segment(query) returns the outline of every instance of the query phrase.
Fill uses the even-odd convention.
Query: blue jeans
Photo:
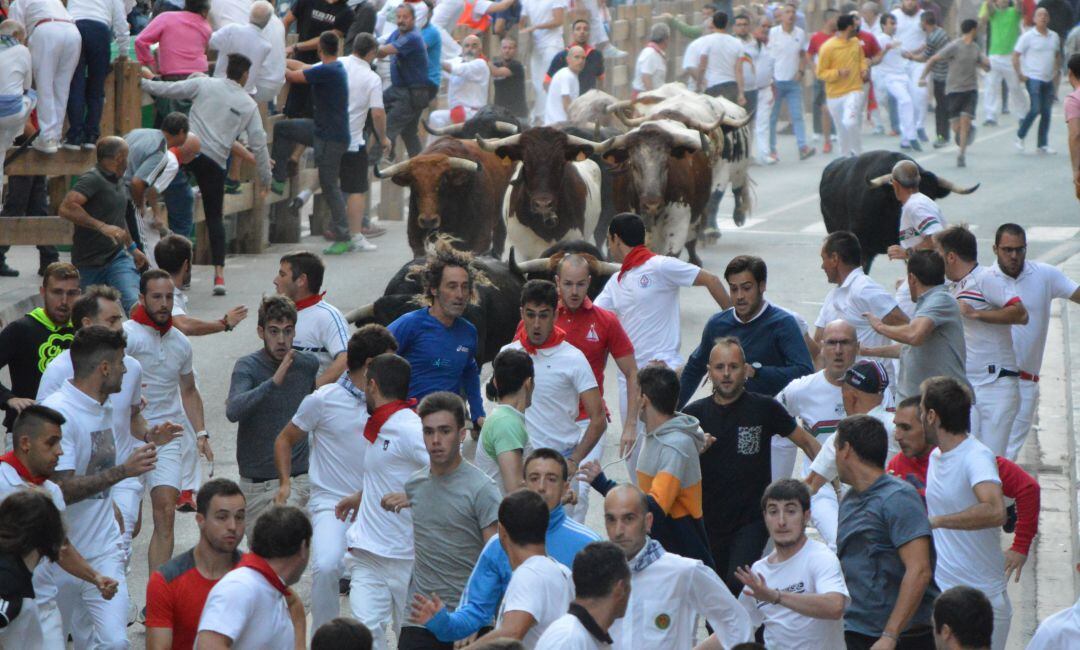
[[[806,139],[803,115],[802,87],[799,81],[775,81],[776,96],[770,117],[770,147],[771,151],[776,151],[776,129],[782,103],[787,103],[792,125],[800,152],[806,145]]]
[[[170,230],[174,233],[189,238],[193,237],[193,221],[194,197],[187,174],[182,168],[162,195],[167,209],[169,226]]]
[[[67,107],[67,116],[69,124],[67,139],[70,143],[79,144],[86,142],[94,143],[100,135],[100,123],[102,115],[105,95],[104,88],[110,65],[110,48],[112,40],[110,27],[103,22],[85,19],[76,21],[76,25],[82,37],[82,47],[79,62],[71,81]]]
[[[1048,134],[1050,126],[1053,88],[1052,83],[1029,78],[1026,82],[1026,88],[1029,95],[1030,105],[1028,113],[1024,116],[1019,125],[1018,136],[1021,140],[1025,138],[1036,118],[1040,118],[1038,130],[1037,147],[1045,147],[1048,143]]]
[[[133,258],[125,251],[121,250],[108,262],[104,265],[95,267],[85,266],[78,267],[80,278],[80,285],[83,290],[92,285],[102,284],[114,287],[120,292],[122,305],[125,311],[129,313],[138,300],[140,273],[136,270]]]

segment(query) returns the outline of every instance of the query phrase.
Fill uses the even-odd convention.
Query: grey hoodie
[[[637,466],[638,480],[642,480],[642,475],[649,478],[649,484],[655,483],[660,474],[666,474],[669,478],[646,490],[656,493],[658,489],[665,494],[659,494],[658,503],[668,512],[672,503],[689,490],[696,493],[697,507],[700,508],[700,493],[701,471],[698,457],[705,445],[705,435],[696,417],[677,412],[673,418],[645,435]],[[671,478],[676,481],[678,485],[670,485]]]

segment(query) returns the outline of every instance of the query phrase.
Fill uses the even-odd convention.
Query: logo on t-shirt
[[[651,284],[651,280],[649,274],[644,274],[640,276],[638,281],[640,286],[643,288],[647,288]]]
[[[382,447],[383,451],[387,451],[390,444],[390,440],[384,440],[383,443]]]
[[[760,440],[763,428],[759,425],[750,427],[738,427],[737,432],[737,453],[740,455],[757,455],[760,451]]]
[[[798,582],[790,585],[779,590],[788,593],[805,593],[806,591],[805,585],[803,581]]]
[[[670,625],[671,621],[671,617],[666,613],[662,613],[657,615],[654,622],[657,628],[661,630],[666,630]]]
[[[590,325],[589,330],[585,338],[588,342],[599,342],[599,338],[595,329],[595,325]]]
[[[115,440],[111,429],[105,429],[90,433],[91,445],[91,453],[84,475],[88,476],[102,472],[115,466],[116,460]],[[108,497],[111,489],[107,488],[89,497],[91,499],[104,499]]]

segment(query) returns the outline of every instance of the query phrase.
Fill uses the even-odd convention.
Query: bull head
[[[421,154],[409,160],[393,165],[385,170],[379,170],[377,165],[374,171],[375,176],[380,179],[390,177],[394,183],[412,188],[417,202],[417,224],[421,229],[430,231],[439,229],[441,222],[439,210],[440,184],[448,177],[453,184],[462,185],[478,171],[479,166],[477,162],[463,158],[441,154]]]
[[[946,192],[935,198],[940,198],[951,192],[962,195],[970,194],[977,190],[982,184],[978,183],[969,188],[964,188],[956,186],[953,182],[936,175],[937,185]],[[874,189],[891,185],[893,179],[891,173],[879,176],[872,179],[867,179],[868,186],[872,189]],[[922,175],[925,179],[926,174]]]
[[[556,266],[567,253],[561,251],[552,257],[547,257],[524,261],[520,263],[516,262],[514,248],[511,246],[508,262],[509,269],[518,276],[524,278],[531,274],[553,274]],[[596,276],[605,277],[618,273],[621,269],[621,265],[600,260],[587,253],[577,253],[589,261],[590,273]]]

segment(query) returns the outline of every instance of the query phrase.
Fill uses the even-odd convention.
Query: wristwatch
[[[235,328],[231,325],[230,325],[226,313],[226,315],[222,317],[219,321],[224,327],[224,331],[229,332]]]
[[[206,430],[202,430],[196,433],[196,437],[197,439],[204,438],[210,438],[209,434]]]

